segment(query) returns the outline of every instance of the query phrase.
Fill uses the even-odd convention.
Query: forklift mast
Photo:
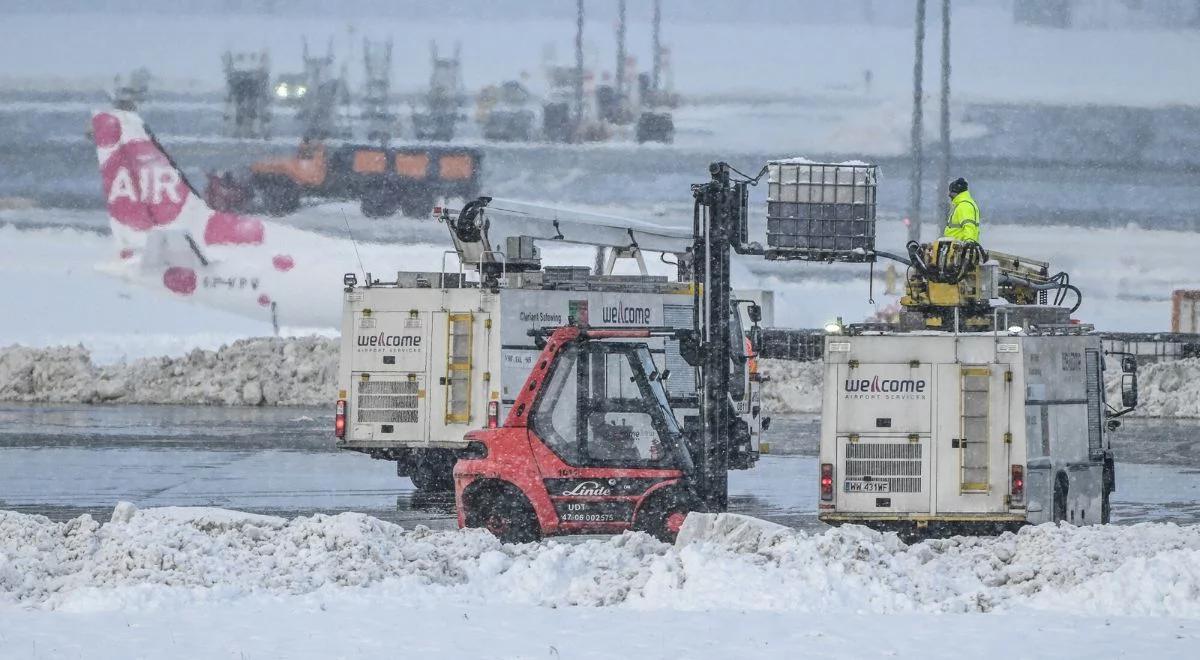
[[[731,249],[741,254],[758,251],[757,246],[747,245],[748,227],[748,181],[731,181],[731,168],[726,162],[710,163],[710,181],[692,186],[694,201],[694,239],[692,269],[695,323],[698,345],[692,352],[701,370],[700,415],[702,423],[692,451],[695,468],[691,477],[697,497],[701,498],[704,510],[723,511],[728,504],[728,475],[732,443],[739,418],[730,396],[732,361],[744,359],[742,336],[733,331],[734,325],[731,274]]]

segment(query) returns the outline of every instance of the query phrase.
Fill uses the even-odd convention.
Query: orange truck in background
[[[363,214],[370,217],[390,216],[398,210],[413,217],[426,215],[440,197],[472,199],[479,195],[479,179],[482,153],[474,148],[446,146],[387,147],[374,145],[348,144],[333,145],[317,141],[304,141],[292,157],[267,159],[252,164],[250,181],[255,194],[265,211],[273,215],[286,215],[298,209],[302,197],[360,200]]]

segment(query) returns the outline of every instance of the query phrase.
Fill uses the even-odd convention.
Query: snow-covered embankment
[[[0,511],[0,602],[57,610],[100,601],[119,607],[170,598],[196,601],[231,600],[254,594],[290,595],[346,587],[380,587],[415,606],[436,601],[547,606],[626,606],[642,609],[707,609],[831,612],[991,612],[1029,607],[1080,614],[1200,617],[1200,528],[1153,523],[1132,526],[1060,527],[1045,525],[994,538],[957,538],[904,545],[896,537],[852,526],[810,534],[730,514],[691,516],[675,547],[638,533],[582,542],[502,545],[487,532],[410,530],[357,513],[287,519],[215,509],[138,509],[122,502],[105,525],[86,515],[61,524],[39,516]]]
[[[325,405],[336,394],[337,340],[315,337],[261,338],[240,340],[215,351],[197,349],[181,357],[157,357],[110,365],[96,365],[85,347],[32,348],[20,346],[0,347],[0,400],[26,402],[89,403],[158,403],[212,405]],[[1200,419],[1200,357],[1142,365],[1139,372],[1141,400],[1135,416]],[[762,390],[763,408],[773,414],[820,413],[823,364],[763,358],[759,369],[769,377]],[[1113,361],[1106,372],[1110,401],[1119,401],[1119,369]]]
[[[217,405],[326,405],[336,394],[337,341],[313,336],[296,338],[260,338],[241,340],[214,351],[197,349],[181,357],[157,357],[110,365],[96,365],[84,347],[34,348],[15,346],[0,349],[0,400],[26,402],[85,403],[147,403]]]

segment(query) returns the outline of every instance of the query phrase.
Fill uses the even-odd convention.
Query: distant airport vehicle
[[[410,216],[425,216],[439,197],[473,198],[478,195],[481,151],[465,147],[433,146],[388,146],[357,144],[329,144],[319,141],[304,141],[294,156],[263,160],[252,165],[250,182],[265,211],[273,215],[283,215],[296,211],[303,197],[360,200],[362,213],[371,217],[389,216],[399,210]]]

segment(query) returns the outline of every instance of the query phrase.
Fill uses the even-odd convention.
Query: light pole
[[[910,204],[908,234],[909,240],[920,241],[921,209],[922,151],[923,94],[922,89],[923,65],[923,49],[925,33],[925,0],[916,0],[915,51],[914,59],[913,106],[911,136],[912,168],[910,187]]]
[[[938,182],[939,218],[947,218],[949,213],[949,198],[944,188],[949,182],[951,175],[950,112],[949,102],[950,92],[950,27],[951,23],[950,10],[950,0],[942,0],[942,29],[940,127],[941,159],[940,168],[940,181]]]

